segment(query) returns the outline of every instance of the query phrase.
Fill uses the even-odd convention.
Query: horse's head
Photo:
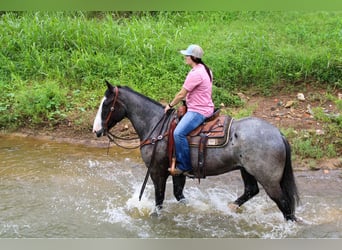
[[[122,103],[119,99],[119,88],[114,86],[107,81],[106,80],[107,88],[105,95],[100,105],[96,116],[93,125],[93,132],[96,133],[97,137],[104,136],[106,135],[108,131],[124,118],[126,113],[124,107]]]

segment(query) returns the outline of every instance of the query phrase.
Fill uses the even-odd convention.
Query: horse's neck
[[[151,133],[153,128],[155,127],[158,122],[162,117],[164,113],[164,111],[161,105],[159,105],[148,99],[138,95],[134,95],[134,93],[127,93],[127,96],[124,96],[123,102],[126,106],[127,116],[141,140],[145,139]]]

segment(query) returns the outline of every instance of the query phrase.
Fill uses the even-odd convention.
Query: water
[[[148,183],[141,201],[138,198],[140,190],[146,171],[137,150],[131,151],[123,150],[113,147],[108,156],[105,148],[98,148],[11,136],[0,135],[0,238],[7,238],[342,238],[342,174],[340,170],[324,173],[323,171],[295,172],[302,200],[296,214],[304,223],[284,222],[282,215],[276,206],[262,190],[257,196],[248,202],[237,212],[230,211],[227,207],[228,203],[233,201],[244,191],[239,173],[235,172],[202,180],[188,180],[185,189],[187,204],[179,204],[173,196],[171,178],[168,181],[164,208],[159,217],[151,217],[154,207],[154,189],[150,179]]]

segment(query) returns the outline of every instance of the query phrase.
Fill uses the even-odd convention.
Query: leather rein
[[[108,123],[112,114],[115,109],[115,105],[118,97],[119,91],[118,87],[115,87],[115,95],[113,103],[110,109],[110,111],[105,121],[105,126],[107,134],[107,136],[109,139],[109,143],[112,141],[117,145],[123,148],[128,149],[134,149],[140,147],[140,148],[144,146],[149,144],[153,145],[152,153],[150,162],[142,185],[139,197],[139,201],[140,201],[147,183],[155,156],[157,146],[157,142],[162,140],[168,135],[168,131],[164,132],[164,134],[161,134],[163,130],[165,124],[168,119],[168,118],[173,111],[173,109],[164,114],[163,115],[153,128],[147,137],[148,139],[143,140],[138,146],[131,148],[124,147],[121,145],[117,144],[114,139],[116,138],[119,139],[130,140],[132,139],[120,138],[118,137],[109,132],[108,125]],[[160,124],[161,124],[161,126],[157,137],[151,137],[152,134],[156,129],[159,125]],[[108,149],[109,151],[109,147],[108,145]]]
[[[165,134],[160,134],[156,137],[151,137],[152,134],[163,120],[163,124],[162,127],[164,127],[164,124],[166,120],[166,117],[172,112],[168,112],[168,113],[163,115],[153,128],[145,140],[141,141],[139,145],[131,147],[127,147],[120,144],[115,140],[119,140],[130,141],[139,139],[139,137],[129,138],[120,137],[115,135],[109,131],[108,127],[108,123],[115,109],[115,105],[117,101],[119,92],[119,88],[115,86],[115,95],[112,106],[111,105],[110,111],[107,116],[104,125],[106,129],[107,138],[109,139],[109,143],[112,142],[118,146],[122,148],[131,150],[136,149],[140,147],[141,148],[146,145],[152,144],[153,145],[157,142],[164,139],[168,134],[168,132],[163,133]],[[109,150],[109,145],[108,148]]]

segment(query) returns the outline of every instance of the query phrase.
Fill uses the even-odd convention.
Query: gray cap
[[[197,58],[202,58],[203,54],[204,53],[202,48],[198,45],[191,44],[193,45],[189,45],[189,47],[185,50],[181,50],[180,53],[186,56],[193,56]]]

